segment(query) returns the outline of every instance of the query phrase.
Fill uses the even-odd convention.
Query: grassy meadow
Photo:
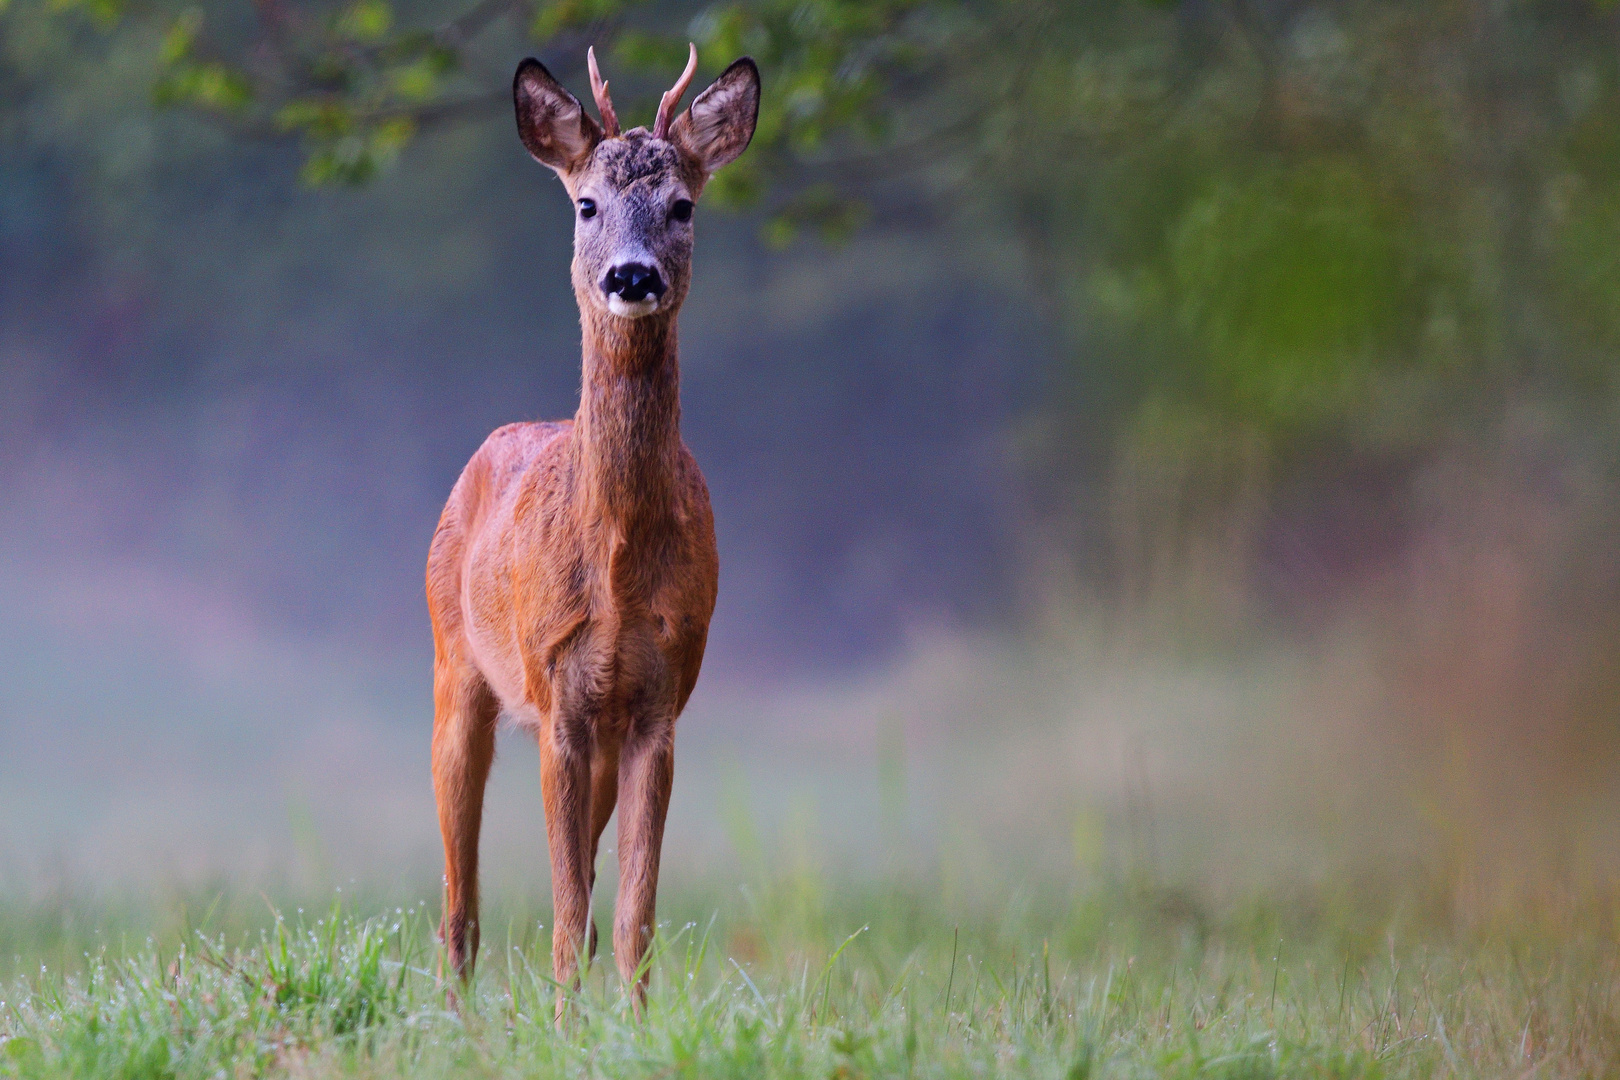
[[[870,1078],[1620,1078],[1620,0],[1527,3],[809,0],[636,4],[615,0],[0,1],[0,1080],[230,1080],[339,1077]],[[532,739],[503,735],[482,818],[483,945],[475,981],[450,995],[435,940],[441,851],[429,764],[433,680],[421,561],[452,482],[489,431],[517,419],[572,415],[582,386],[568,196],[514,137],[507,73],[534,51],[579,93],[592,41],[629,116],[648,115],[696,38],[708,79],[746,50],[765,70],[762,122],[747,155],[710,186],[681,334],[682,429],[711,486],[724,572],[703,678],[682,718],[647,1010],[635,1017],[604,954],[555,1026],[538,754]],[[603,851],[596,925],[609,930],[616,859]]]
[[[1491,817],[1509,796],[1559,807],[1574,800],[1530,789],[1525,755],[1468,759],[1475,773],[1387,729],[1337,719],[1384,712],[1351,690],[1387,684],[1354,670],[1333,680],[1274,660],[1162,671],[968,658],[950,650],[840,695],[788,700],[773,712],[713,701],[689,731],[668,841],[647,1015],[632,1016],[608,955],[598,956],[561,1030],[553,1025],[549,889],[543,876],[533,743],[507,739],[487,799],[482,947],[476,979],[452,1008],[439,975],[437,885],[398,834],[436,857],[418,732],[361,740],[335,760],[401,765],[368,781],[363,769],[308,790],[342,794],[310,814],[289,798],[292,847],[266,872],[221,860],[217,878],[149,856],[146,877],[65,854],[0,863],[0,1077],[156,1078],[385,1076],[752,1077],[1469,1077],[1516,1080],[1620,1076],[1620,906],[1609,817]],[[176,843],[229,824],[244,851],[275,822],[244,812],[173,826]],[[598,928],[609,930],[616,873],[610,828],[596,891]],[[240,776],[243,806],[270,806],[268,772]],[[1587,781],[1573,763],[1556,771],[1566,795]],[[99,816],[69,835],[123,834]],[[978,736],[963,716],[1006,718]]]
[[[1591,1077],[1620,1075],[1619,898],[1600,889],[1538,888],[1493,905],[1470,899],[1454,877],[1416,873],[1217,901],[1154,884],[1012,890],[982,901],[949,900],[936,880],[831,884],[819,876],[788,874],[728,893],[666,895],[646,1017],[632,1016],[608,958],[599,956],[562,1029],[554,1028],[545,906],[489,905],[477,980],[452,1009],[437,973],[436,900],[370,895],[362,884],[331,892],[318,907],[238,889],[151,901],[19,899],[0,912],[0,947],[8,970],[0,1013],[0,1075],[144,1078],[283,1076],[900,1077]]]

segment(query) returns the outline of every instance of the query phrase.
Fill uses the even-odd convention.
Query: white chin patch
[[[639,301],[631,302],[625,300],[616,293],[607,297],[607,305],[610,312],[615,315],[627,318],[638,318],[652,313],[658,307],[658,298],[650,295]]]

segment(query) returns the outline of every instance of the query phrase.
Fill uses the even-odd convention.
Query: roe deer
[[[484,789],[494,752],[497,714],[504,713],[538,737],[554,903],[553,966],[560,987],[576,985],[583,956],[594,955],[596,932],[589,908],[598,841],[617,802],[620,878],[612,936],[616,965],[639,1011],[648,979],[641,966],[653,929],[661,843],[673,776],[673,729],[698,677],[717,590],[718,562],[708,488],[680,434],[676,318],[689,287],[694,231],[691,211],[711,173],[741,155],[753,136],[760,96],[759,71],[748,57],[735,62],[677,118],[673,114],[696,69],[694,46],[685,72],[660,103],[654,127],[621,131],[592,50],[587,56],[600,127],[537,60],[524,60],[514,78],[518,133],[532,157],[557,172],[576,208],[572,280],[583,327],[583,387],[574,420],[502,426],[475,452],[452,490],[432,541],[425,583],[435,642],[433,776],[445,854],[445,904],[441,930],[448,966],[465,979],[473,971],[478,945],[477,858]]]

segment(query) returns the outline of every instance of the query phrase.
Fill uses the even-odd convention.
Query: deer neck
[[[583,318],[583,380],[581,400],[575,423],[579,495],[586,517],[611,525],[623,537],[671,521],[675,508],[675,481],[680,445],[679,365],[674,313],[627,320],[592,311]]]

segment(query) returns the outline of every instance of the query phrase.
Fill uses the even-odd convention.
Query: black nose
[[[625,263],[610,268],[605,276],[602,287],[605,294],[610,296],[616,294],[627,302],[633,303],[641,301],[650,295],[660,298],[667,289],[657,270],[639,263]]]

